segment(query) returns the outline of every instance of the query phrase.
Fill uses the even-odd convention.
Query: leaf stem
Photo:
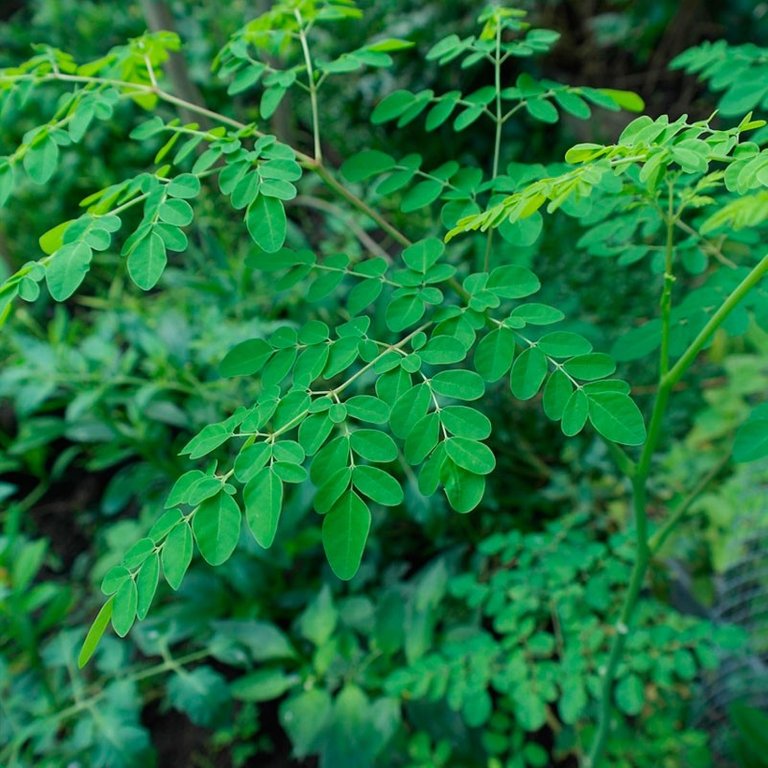
[[[674,510],[672,514],[660,528],[649,538],[649,548],[652,556],[658,553],[669,536],[685,517],[688,513],[692,505],[699,497],[709,484],[723,469],[731,460],[731,452],[727,451],[724,455],[699,481],[696,485],[678,505]]]
[[[366,215],[397,242],[404,247],[411,245],[411,240],[375,210],[340,183],[329,171],[324,165],[315,162],[310,157],[301,164],[317,174],[325,183],[328,187],[358,210]]]
[[[693,362],[700,351],[731,312],[754,286],[768,273],[768,254],[766,254],[733,291],[713,315],[675,364],[665,376],[665,381],[670,387],[677,383]]]
[[[312,116],[313,137],[314,151],[314,159],[318,164],[322,164],[322,151],[320,139],[319,124],[319,114],[317,96],[317,85],[315,82],[312,62],[307,39],[306,32],[303,26],[303,20],[300,12],[297,7],[294,12],[299,28],[298,32],[306,66]]]
[[[661,337],[660,368],[660,377],[664,378],[669,368],[669,349],[672,299],[672,289],[675,279],[673,272],[674,246],[674,236],[676,218],[673,208],[674,199],[672,182],[668,186],[668,205],[665,217],[666,229],[665,263],[664,270],[664,281],[661,299],[661,320],[662,324]]]
[[[501,24],[497,22],[495,38],[495,54],[493,58],[494,68],[495,102],[495,114],[494,118],[495,126],[494,150],[492,172],[492,180],[498,176],[502,131],[504,121],[502,113],[501,92],[501,78],[500,74],[501,66]],[[489,271],[492,246],[495,229],[491,227],[488,231],[483,262],[483,271]]]

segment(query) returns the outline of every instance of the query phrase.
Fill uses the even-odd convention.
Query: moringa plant
[[[654,520],[649,519],[649,488],[672,392],[718,334],[743,334],[751,319],[768,328],[761,283],[768,261],[748,232],[768,218],[768,153],[744,136],[765,123],[748,115],[732,128],[710,120],[641,116],[628,123],[613,144],[578,144],[552,167],[506,161],[505,142],[509,125],[591,119],[593,109],[643,111],[635,93],[538,80],[525,70],[525,61],[552,48],[559,35],[529,26],[522,11],[493,5],[481,13],[476,34],[442,38],[426,54],[426,62],[486,70],[478,76],[489,83],[471,91],[396,90],[379,99],[370,121],[395,131],[419,120],[431,135],[470,130],[489,137],[487,163],[475,164],[447,156],[439,167],[426,167],[418,152],[397,158],[374,146],[345,159],[338,170],[326,162],[323,127],[331,118],[323,100],[329,82],[364,69],[392,66],[392,54],[411,46],[407,41],[387,37],[325,59],[314,44],[363,15],[352,0],[286,0],[237,31],[213,63],[232,96],[258,97],[258,115],[248,123],[176,96],[163,67],[180,42],[172,32],[146,34],[86,64],[45,45],[22,65],[0,71],[0,103],[18,109],[33,89],[64,87],[51,120],[25,133],[21,145],[0,161],[0,204],[6,204],[17,185],[51,183],[64,148],[85,139],[94,121],[111,121],[126,102],[151,115],[129,133],[154,158],[152,169],[95,192],[81,202],[82,215],[53,227],[39,238],[44,255],[23,265],[0,286],[0,318],[7,318],[17,300],[36,302],[44,285],[55,302],[72,298],[104,251],[119,251],[130,279],[141,292],[160,288],[169,256],[181,269],[197,201],[224,198],[242,220],[253,244],[247,267],[267,274],[273,291],[299,290],[309,306],[300,321],[284,322],[270,334],[228,345],[219,367],[221,377],[243,377],[247,399],[196,434],[182,450],[191,463],[172,488],[152,527],[102,579],[106,601],[83,644],[79,662],[85,666],[109,623],[121,637],[149,613],[161,575],[174,591],[182,582],[195,550],[214,567],[231,558],[244,524],[263,549],[272,546],[291,485],[311,488],[328,562],[339,579],[352,579],[362,561],[374,506],[402,504],[404,476],[414,477],[421,495],[443,494],[456,513],[467,514],[480,504],[497,459],[487,443],[493,424],[478,406],[489,389],[507,387],[518,401],[539,398],[544,412],[569,438],[589,428],[599,435],[631,487],[633,566],[597,692],[582,704],[595,723],[581,757],[584,768],[601,765],[612,723],[617,677],[650,564],[714,474],[692,479],[690,493]],[[547,217],[559,213],[580,220],[585,258],[614,258],[620,266],[642,264],[659,292],[658,306],[648,307],[609,352],[595,349],[587,323],[535,298],[542,283],[517,252],[538,242]],[[297,230],[288,214],[301,189],[318,181],[338,200],[323,209],[347,217],[361,248],[341,254]],[[656,379],[648,425],[628,382],[616,375],[617,363],[655,359]],[[292,147],[268,131],[270,117],[305,97],[309,140]],[[734,458],[746,461],[768,455],[765,406],[756,408],[736,437]],[[199,123],[167,117],[166,106],[199,116]]]

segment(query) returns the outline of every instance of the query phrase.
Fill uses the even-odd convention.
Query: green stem
[[[638,461],[631,476],[632,484],[632,500],[636,547],[635,560],[619,618],[615,625],[606,666],[600,671],[603,678],[599,703],[598,726],[585,764],[585,768],[597,768],[604,754],[611,727],[612,704],[614,685],[640,592],[644,582],[651,556],[648,543],[647,494],[647,481],[653,455],[661,435],[663,420],[671,389],[665,382],[669,362],[669,343],[671,308],[671,290],[674,279],[672,272],[674,249],[673,189],[670,183],[668,206],[664,285],[660,304],[661,308],[662,338],[659,359],[659,385],[653,407],[647,436]]]
[[[496,32],[494,66],[495,103],[496,109],[495,122],[496,124],[493,163],[492,178],[496,178],[499,167],[503,120],[501,94],[501,53],[500,49],[501,41],[501,25],[497,24]]]
[[[700,480],[685,498],[680,502],[671,515],[649,540],[649,548],[652,555],[656,555],[660,550],[668,537],[687,515],[692,505],[699,497],[709,484],[722,470],[730,462],[731,456],[729,450]]]
[[[406,247],[412,244],[409,238],[401,232],[376,211],[342,185],[329,171],[326,167],[307,158],[303,165],[317,174],[333,191],[371,219],[383,230],[402,246]]]
[[[501,25],[497,22],[495,41],[496,46],[494,60],[494,80],[496,93],[495,102],[496,113],[494,117],[495,123],[495,134],[492,173],[492,180],[498,176],[503,122],[501,95]],[[488,272],[490,265],[490,258],[495,228],[491,228],[488,232],[483,262],[483,271]]]
[[[636,464],[619,445],[611,441],[607,440],[605,442],[608,452],[612,457],[617,466],[622,473],[631,479],[635,475],[636,469]]]
[[[766,255],[731,293],[671,369],[661,374],[659,386],[654,404],[646,440],[633,477],[633,504],[637,550],[631,578],[609,653],[608,661],[604,671],[598,725],[585,768],[597,768],[603,756],[610,729],[613,686],[637,602],[651,559],[677,524],[682,520],[690,505],[701,490],[697,488],[679,507],[649,542],[647,530],[646,488],[653,455],[660,439],[665,411],[673,387],[685,373],[703,347],[732,311],[768,271],[768,255]],[[708,482],[721,467],[717,467],[713,474],[704,479]]]
[[[765,275],[768,271],[768,254],[761,259],[761,260],[732,292],[710,319],[675,364],[666,375],[665,380],[671,387],[678,382],[693,362],[698,354],[730,313],[741,301],[746,295]]]
[[[294,12],[299,26],[299,37],[304,57],[307,74],[312,116],[314,152],[314,158],[317,164],[322,164],[322,152],[320,140],[319,125],[319,114],[317,96],[317,85],[315,82],[310,52],[301,14],[297,8]]]
[[[674,254],[674,232],[676,218],[673,211],[673,187],[670,182],[668,194],[668,208],[665,216],[666,222],[666,236],[664,282],[661,300],[661,316],[662,320],[660,366],[660,374],[662,378],[667,373],[669,366],[669,349],[672,293],[672,289],[675,279],[672,271]]]
[[[613,684],[629,633],[629,627],[642,586],[650,559],[647,545],[638,549],[624,603],[615,630],[606,667],[600,671],[603,678],[600,698],[598,728],[588,756],[583,764],[585,768],[597,768],[604,753],[609,732],[612,707]],[[635,506],[636,518],[645,519],[645,506],[639,502]],[[644,495],[644,480],[643,485],[643,494],[634,497],[641,500]],[[641,484],[635,484],[636,492]]]

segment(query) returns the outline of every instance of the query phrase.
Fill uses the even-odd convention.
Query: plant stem
[[[492,173],[492,180],[498,176],[503,122],[501,95],[501,78],[500,74],[501,68],[501,24],[497,23],[495,41],[494,71],[495,97],[495,134]],[[495,228],[490,228],[487,235],[486,245],[483,263],[483,271],[488,272],[490,265],[490,258]]]
[[[496,108],[495,123],[495,137],[492,176],[493,179],[498,175],[503,121],[501,97],[501,52],[500,48],[501,42],[501,25],[497,24],[495,41],[496,45],[495,51],[494,66],[495,104]]]
[[[317,174],[333,191],[371,219],[383,230],[402,246],[406,247],[412,244],[409,238],[401,232],[376,211],[344,186],[330,173],[326,167],[309,159],[309,163],[304,161],[303,165]]]
[[[765,275],[768,271],[768,253],[749,273],[733,291],[713,315],[668,373],[665,378],[670,387],[677,383],[693,362],[700,351],[734,308],[738,305],[746,295]]]
[[[310,52],[301,14],[298,8],[294,11],[299,27],[299,36],[306,66],[312,116],[314,152],[314,158],[318,165],[322,163],[322,152],[320,140],[319,125],[319,115],[317,97],[317,85],[315,82]]]
[[[333,203],[321,198],[310,195],[300,195],[293,199],[293,203],[322,211],[342,221],[349,230],[360,242],[371,253],[385,260],[388,264],[392,262],[390,254],[386,251],[360,226],[342,209]]]
[[[731,457],[729,450],[699,481],[686,497],[680,502],[671,515],[649,540],[649,548],[652,555],[656,555],[660,550],[668,537],[687,514],[691,506],[711,482],[730,461]]]
[[[703,487],[699,485],[649,541],[647,530],[646,487],[653,455],[661,436],[663,419],[672,388],[685,373],[703,347],[732,311],[768,271],[768,255],[766,255],[731,293],[711,318],[671,369],[661,373],[646,440],[633,477],[633,505],[637,551],[630,582],[610,649],[608,661],[604,670],[597,731],[584,768],[598,768],[604,753],[610,729],[613,686],[637,602],[651,559],[675,527],[683,518],[690,505]],[[719,466],[703,480],[705,486],[723,466]],[[668,318],[662,318],[662,323],[668,322]]]
[[[668,197],[668,207],[666,215],[666,237],[664,279],[661,301],[661,313],[662,325],[661,338],[660,371],[661,378],[667,373],[669,366],[669,352],[672,288],[675,279],[672,271],[674,254],[674,233],[676,217],[673,210],[673,185],[669,182]]]

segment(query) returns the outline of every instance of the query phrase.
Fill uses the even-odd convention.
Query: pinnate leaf
[[[228,560],[238,543],[241,524],[241,515],[240,508],[232,497],[226,493],[221,493],[204,501],[196,511],[193,518],[193,529],[198,547],[204,559],[211,565],[220,565]]]
[[[597,431],[608,440],[627,445],[640,445],[646,440],[646,430],[642,414],[632,399],[626,394],[619,392],[586,390],[589,400],[589,420]]]
[[[337,577],[343,580],[350,580],[357,571],[361,561],[371,524],[371,516],[369,508],[354,491],[346,491],[324,518],[322,529],[322,541],[330,566]]]
[[[283,502],[283,486],[281,480],[272,469],[265,467],[247,482],[243,492],[246,520],[250,529],[259,545],[268,549],[272,544],[277,530]]]

